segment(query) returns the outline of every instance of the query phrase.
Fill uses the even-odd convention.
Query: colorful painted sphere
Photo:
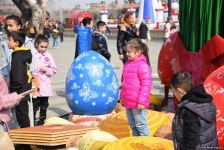
[[[119,93],[119,88],[117,78],[115,73],[112,67],[108,61],[104,57],[97,53],[93,51],[87,51],[78,56],[71,65],[67,75],[66,84],[66,98],[69,106],[74,114],[85,115],[95,115],[106,114],[112,112],[112,111],[116,105]]]

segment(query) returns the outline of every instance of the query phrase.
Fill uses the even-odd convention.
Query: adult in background
[[[63,42],[63,41],[64,37],[63,39],[64,35],[63,37],[64,29],[63,23],[59,22],[58,27],[60,39],[61,42]]]
[[[176,27],[174,23],[173,24],[173,20],[172,17],[167,17],[167,19],[166,23],[164,27],[164,42],[168,41],[167,40],[173,32],[175,32],[174,28],[175,30],[176,28]]]
[[[51,26],[48,24],[46,24],[44,25],[43,34],[48,38],[52,37],[51,36],[52,30],[51,31]]]
[[[148,27],[147,26],[144,19],[143,21],[142,19],[142,21],[139,28],[139,37],[142,42],[146,44],[147,40]]]
[[[29,21],[26,26],[25,30],[26,32],[26,36],[24,46],[30,49],[32,54],[32,61],[30,65],[31,74],[32,73],[33,73],[36,63],[35,64],[36,58],[36,52],[37,52],[34,46],[34,42],[36,38],[37,34],[37,31],[35,26],[32,21]]]
[[[137,38],[139,33],[138,32],[137,28],[135,24],[136,24],[136,22],[134,14],[130,12],[126,12],[122,19],[121,18],[121,23],[120,28],[118,32],[117,39],[117,50],[119,55],[119,59],[123,61],[123,65],[124,64],[127,62],[128,58],[126,54],[126,46],[127,42],[134,38]]]
[[[59,39],[60,33],[59,35],[58,25],[57,24],[53,24],[52,29],[52,34],[53,42],[53,46],[51,47],[59,49],[59,43],[60,43]]]

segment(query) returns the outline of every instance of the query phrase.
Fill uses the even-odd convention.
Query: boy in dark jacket
[[[171,87],[176,97],[180,102],[177,107],[177,110],[173,121],[172,128],[173,139],[175,150],[193,150],[210,149],[210,148],[214,149],[218,149],[218,144],[216,124],[216,109],[211,96],[205,92],[203,85],[201,85],[194,87],[194,83],[191,74],[187,72],[179,72],[174,74],[170,81]]]
[[[24,44],[25,40],[25,35],[23,32],[19,31],[11,31],[8,37],[9,38],[8,45],[10,49],[13,49],[12,56],[11,64],[10,79],[10,92],[16,92],[19,94],[31,89],[31,76],[30,69],[29,67],[32,60],[32,56],[31,52],[28,48],[21,46]],[[25,96],[25,100],[22,101],[15,107],[17,120],[20,126],[20,128],[29,127],[30,123],[28,113],[28,104],[29,96]]]
[[[101,54],[103,56],[109,61],[110,61],[111,55],[108,50],[107,41],[107,37],[105,35],[106,29],[107,31],[106,24],[106,23],[102,21],[98,21],[97,24],[97,29],[98,31],[94,33],[94,39],[96,42],[98,46],[98,48],[96,49],[92,49],[94,50]]]

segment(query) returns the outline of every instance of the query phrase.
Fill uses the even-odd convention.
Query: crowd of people
[[[1,38],[1,43],[3,52],[2,65],[1,63],[0,74],[1,81],[0,84],[1,88],[0,103],[0,129],[7,132],[9,129],[7,123],[10,119],[10,109],[15,109],[16,118],[20,128],[28,127],[32,124],[29,117],[29,104],[32,98],[33,102],[34,114],[40,108],[40,112],[39,119],[34,120],[33,124],[38,125],[42,125],[46,118],[46,114],[48,105],[48,97],[51,96],[51,78],[56,72],[56,66],[53,58],[51,54],[46,51],[49,43],[48,38],[42,34],[38,34],[35,27],[31,22],[27,22],[24,26],[22,23],[21,18],[15,15],[11,15],[6,18],[5,22],[5,26],[7,37]],[[17,145],[16,149],[22,149],[26,150],[31,148],[27,145]],[[32,96],[29,95],[33,92]]]
[[[34,25],[30,22],[23,25],[20,18],[14,15],[6,17],[6,24],[7,37],[1,38],[1,42],[3,51],[3,63],[1,64],[0,85],[1,89],[0,94],[0,130],[8,131],[7,121],[10,119],[10,109],[15,108],[16,116],[20,128],[31,126],[28,114],[28,104],[30,100],[29,94],[33,91],[32,95],[34,116],[34,125],[43,125],[44,121],[47,117],[48,99],[52,94],[51,77],[56,73],[57,69],[55,62],[51,54],[46,51],[49,45],[49,37],[53,36],[53,47],[58,47],[59,39],[63,42],[63,34],[64,30],[61,23],[49,25],[45,25],[44,34],[38,34]],[[150,62],[149,57],[149,49],[147,45],[148,33],[149,29],[143,20],[141,24],[137,29],[134,14],[130,12],[126,12],[123,16],[120,22],[117,37],[117,50],[119,59],[123,62],[122,83],[120,94],[120,102],[126,109],[126,116],[133,136],[150,136],[150,130],[147,123],[146,116],[150,103],[150,94],[152,86],[152,79]],[[200,149],[204,147],[218,147],[217,131],[216,126],[216,109],[211,96],[206,93],[202,85],[195,87],[191,74],[186,72],[179,72],[174,74],[170,82],[174,94],[180,102],[177,109],[173,122],[172,130],[175,149]],[[86,46],[95,51],[104,57],[110,62],[111,56],[108,47],[107,37],[105,33],[107,29],[106,23],[102,21],[97,21],[95,30],[92,18],[87,17],[82,20],[77,29],[75,60],[83,51],[82,47]],[[165,36],[164,41],[168,40],[168,35],[176,27],[172,27],[172,21],[170,19],[165,25]],[[16,149],[25,149],[26,145],[19,145]],[[89,36],[84,38],[88,40],[84,42],[80,40],[84,36]],[[204,109],[209,109],[209,114],[204,113]],[[83,29],[90,34],[82,34]],[[40,109],[39,120],[36,113]]]
[[[64,40],[64,28],[63,23],[62,23],[59,21],[53,21],[49,22],[47,19],[45,22],[44,30],[43,28],[43,34],[48,38],[52,37],[53,41],[53,43],[52,47],[55,48],[59,49],[60,42],[61,44]]]
[[[132,136],[150,136],[150,130],[147,123],[146,117],[146,113],[150,103],[149,99],[149,95],[152,85],[151,68],[148,54],[147,39],[150,39],[147,34],[149,29],[143,20],[139,28],[136,27],[134,14],[130,12],[126,12],[121,19],[119,26],[118,24],[117,47],[119,58],[124,63],[122,74],[122,84],[120,94],[120,102],[126,109],[126,114],[129,125],[132,131]],[[174,94],[179,101],[179,104],[173,121],[172,132],[174,145],[175,149],[200,149],[204,147],[211,147],[218,148],[218,142],[216,124],[216,109],[211,96],[205,92],[203,85],[198,86],[194,86],[194,82],[190,73],[186,72],[179,72],[174,74],[170,82]],[[172,20],[169,16],[164,28],[164,43],[174,33],[177,31],[176,27]],[[108,49],[99,48],[95,48],[95,32],[91,32],[91,37],[92,43],[91,48],[97,51],[106,58],[102,51],[108,52]],[[91,19],[87,19],[89,23],[82,22],[82,25],[92,28],[93,27],[93,23]],[[101,30],[100,27],[101,22],[97,23],[98,34],[103,34],[106,29]],[[206,108],[210,110],[208,114],[203,113]],[[75,58],[78,56],[77,49]],[[79,44],[78,40],[76,44]]]

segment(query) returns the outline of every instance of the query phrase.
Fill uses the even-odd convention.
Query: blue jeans
[[[53,38],[53,47],[59,47],[60,39],[58,38]]]
[[[126,111],[126,113],[128,121],[129,124],[131,129],[132,129],[132,135],[135,136],[149,136],[150,134],[146,117],[147,109],[142,110],[127,108]]]

